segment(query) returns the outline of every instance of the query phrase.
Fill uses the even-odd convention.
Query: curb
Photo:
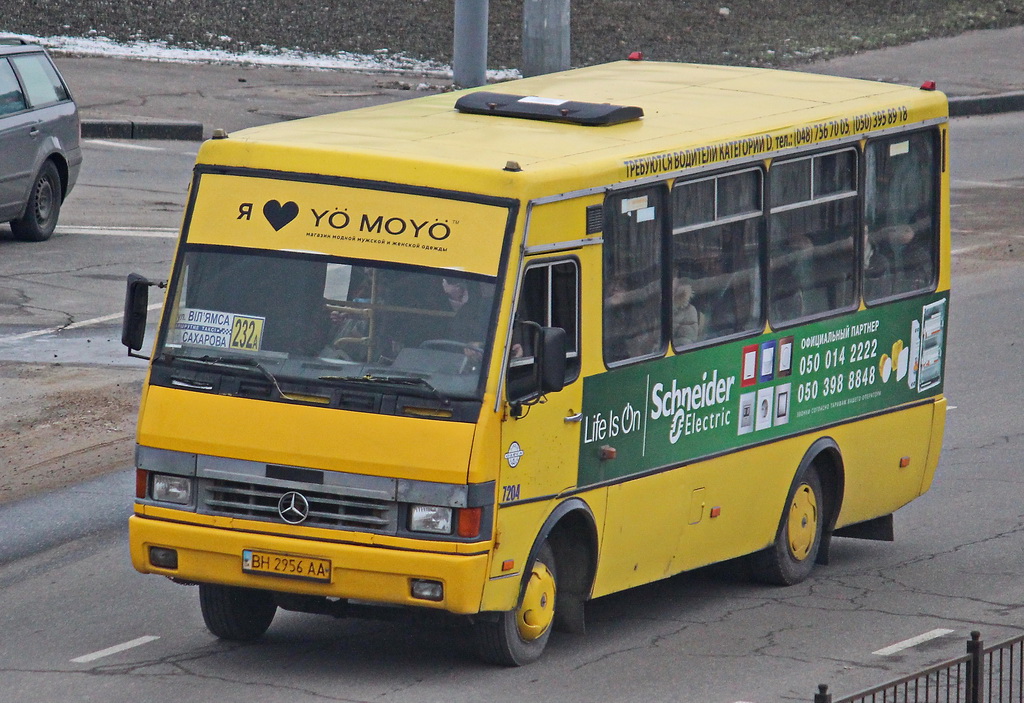
[[[203,141],[203,124],[196,122],[178,122],[135,119],[82,119],[81,124],[81,136],[85,139],[147,139],[197,141]]]
[[[948,99],[950,117],[970,116],[1019,111],[1024,111],[1024,90],[999,94],[976,96],[952,97]]]

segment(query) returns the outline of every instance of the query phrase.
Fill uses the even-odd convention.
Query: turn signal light
[[[482,517],[482,508],[477,507],[475,508],[466,508],[459,510],[457,532],[458,536],[466,538],[476,537],[480,534],[480,530]]]

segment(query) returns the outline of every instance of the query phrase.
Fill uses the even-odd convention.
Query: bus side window
[[[761,281],[762,173],[758,168],[680,183],[673,188],[672,286],[671,297],[673,348],[678,349],[693,344],[750,331],[761,327]]]
[[[795,320],[850,308],[854,305],[855,239],[857,216],[857,158],[853,148],[839,151],[774,163],[769,171],[771,207],[769,221],[769,314],[773,325],[786,324]]]
[[[560,327],[566,331],[566,383],[578,376],[580,368],[579,337],[579,267],[576,259],[551,262],[546,262],[528,267],[525,273],[512,332],[508,376],[508,397],[519,397],[522,384],[530,381],[533,375],[533,350],[530,346],[529,335],[523,333],[521,322],[532,322],[544,327]]]
[[[933,288],[936,280],[938,228],[935,214],[937,180],[935,132],[919,132],[880,139],[869,143],[866,153],[864,272],[864,299],[871,302],[889,297]]]
[[[603,248],[603,350],[605,363],[612,364],[632,359],[655,356],[663,353],[662,288],[663,229],[666,223],[663,186],[655,185],[610,196],[606,202],[606,235]]]

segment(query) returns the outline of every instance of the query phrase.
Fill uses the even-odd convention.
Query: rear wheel
[[[61,180],[57,169],[51,161],[47,161],[43,165],[32,186],[24,216],[20,219],[11,222],[11,229],[16,238],[23,241],[43,241],[49,239],[55,229],[61,208],[62,198]]]
[[[222,639],[237,641],[249,641],[257,639],[267,631],[274,617],[277,608],[274,598],[269,592],[243,588],[204,584],[200,584],[199,591],[202,614],[206,625],[210,632]]]
[[[793,585],[806,579],[812,571],[822,540],[825,506],[820,477],[814,466],[808,466],[794,482],[772,546],[751,556],[753,575],[757,580],[778,585]]]
[[[514,610],[499,614],[496,620],[479,620],[474,625],[480,655],[486,662],[506,666],[521,666],[537,660],[544,650],[551,633],[554,619],[557,584],[557,575],[554,555],[548,543],[544,542],[541,546],[529,574],[519,606]]]

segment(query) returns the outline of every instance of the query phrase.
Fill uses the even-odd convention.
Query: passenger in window
[[[650,355],[661,348],[660,321],[659,314],[661,285],[659,279],[652,280],[639,287],[631,287],[625,275],[614,278],[608,288],[605,299],[605,332],[606,356],[611,359],[618,360]]]
[[[930,227],[916,228],[912,225],[897,225],[882,228],[872,233],[865,248],[865,297],[871,300],[927,287],[932,283],[933,263],[930,242],[931,238]]]
[[[756,285],[756,271],[750,260],[752,254],[746,250],[744,237],[745,223],[735,223],[706,231],[707,246],[701,247],[704,253],[699,260],[692,261],[699,273],[695,282],[694,304],[699,314],[698,321],[699,340],[728,336],[749,329],[753,319],[757,317],[760,303],[754,292]]]
[[[673,325],[672,343],[677,347],[682,347],[700,340],[700,315],[692,302],[693,294],[693,286],[681,278],[674,278],[673,283],[673,303],[672,307]]]
[[[369,343],[370,310],[363,307],[327,303],[329,317],[330,335],[330,347],[320,355],[329,357],[334,356],[344,359],[356,361],[366,361]],[[353,274],[348,302],[353,302],[362,305],[370,302],[371,280],[368,275]]]
[[[812,269],[814,244],[803,231],[785,231],[785,239],[773,246],[771,265],[772,299],[771,313],[774,320],[781,321],[793,320],[804,315],[804,292],[814,287],[815,276]]]

